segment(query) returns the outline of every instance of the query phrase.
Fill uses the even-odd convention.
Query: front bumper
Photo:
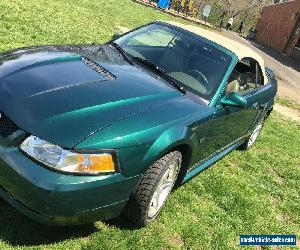
[[[21,153],[11,138],[0,139],[0,195],[13,206],[21,212],[32,219],[41,223],[53,225],[69,225],[82,224],[98,220],[104,220],[116,217],[120,214],[125,206],[132,191],[139,180],[139,176],[128,178],[124,177],[122,174],[118,173],[110,175],[94,176],[80,176],[66,175],[51,171],[34,162]]]

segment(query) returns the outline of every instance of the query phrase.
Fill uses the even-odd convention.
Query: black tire
[[[182,154],[177,151],[173,151],[160,159],[153,164],[145,173],[137,185],[134,191],[130,197],[127,207],[127,216],[129,220],[134,226],[138,227],[142,227],[146,225],[155,219],[158,215],[161,209],[161,207],[158,211],[151,219],[148,215],[148,213],[154,194],[158,187],[163,177],[170,168],[170,164],[178,164],[178,168],[175,180],[173,184],[172,189],[173,189],[175,183],[182,164]]]
[[[247,150],[252,147],[255,143],[258,137],[259,137],[262,130],[263,129],[266,118],[265,116],[264,118],[259,121],[255,127],[254,131],[251,134],[246,140],[239,148],[241,150]],[[251,141],[253,137],[255,132],[259,127],[259,130],[257,135],[253,141]]]

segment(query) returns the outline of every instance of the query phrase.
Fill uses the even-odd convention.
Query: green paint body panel
[[[237,61],[237,57],[231,52],[219,47],[232,57],[232,62],[213,99],[208,104],[190,92],[184,95],[156,74],[140,66],[130,63],[111,45],[107,44],[99,46],[94,45],[68,46],[45,46],[16,50],[0,54],[0,113],[4,114],[21,129],[6,137],[0,137],[0,195],[15,207],[28,216],[42,223],[62,225],[84,223],[99,219],[106,219],[118,216],[125,206],[131,193],[145,171],[159,158],[174,148],[184,145],[191,153],[189,161],[188,171],[183,181],[185,182],[238,146],[250,133],[257,121],[271,110],[277,90],[277,82],[269,69],[270,82],[244,98],[248,105],[243,108],[236,107],[224,108],[220,103],[225,94],[226,82]],[[69,149],[115,149],[120,165],[120,172],[108,175],[92,176],[79,176],[67,175],[52,171],[31,160],[20,152],[19,145],[29,134],[36,135],[42,139]],[[91,61],[90,65],[86,64],[85,58]]]

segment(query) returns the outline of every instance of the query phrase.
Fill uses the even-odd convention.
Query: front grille
[[[0,112],[0,135],[4,137],[6,137],[10,135],[19,129],[7,116]]]

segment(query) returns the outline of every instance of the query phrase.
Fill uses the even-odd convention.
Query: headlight
[[[77,152],[66,150],[59,146],[49,143],[34,136],[30,136],[20,146],[21,150],[34,159],[47,166],[56,170],[69,173],[86,174],[91,174],[110,173],[116,171],[116,162],[114,154],[111,152],[108,153],[104,152],[96,153],[92,152]]]

